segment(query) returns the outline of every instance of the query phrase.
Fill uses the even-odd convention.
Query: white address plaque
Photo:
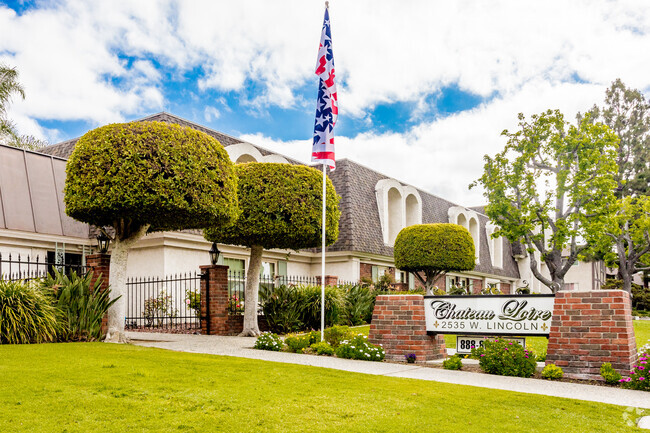
[[[424,296],[426,328],[429,333],[440,334],[479,335],[514,335],[525,336],[542,335],[549,336],[554,303],[555,295],[485,295],[475,296]]]

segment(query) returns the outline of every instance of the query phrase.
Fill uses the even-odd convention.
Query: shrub
[[[186,302],[188,307],[193,310],[196,317],[201,317],[201,295],[200,291],[187,289],[186,294]]]
[[[284,342],[290,352],[299,353],[303,353],[305,348],[310,347],[310,338],[309,334],[299,335],[291,334],[286,336]]]
[[[545,362],[547,354],[547,352],[548,351],[544,350],[541,352],[536,357],[536,361],[539,362]]]
[[[444,369],[453,370],[460,370],[462,367],[462,360],[458,355],[454,355],[444,360],[442,364]]]
[[[544,367],[541,374],[542,378],[550,380],[558,380],[562,378],[563,376],[563,370],[559,367],[553,364],[549,364]]]
[[[600,375],[602,376],[606,383],[611,384],[618,384],[622,377],[620,373],[612,367],[611,363],[602,363],[600,370]]]
[[[303,329],[303,325],[300,319],[301,313],[301,308],[295,287],[291,287],[282,285],[276,288],[268,287],[261,288],[260,295],[262,310],[270,330],[279,333],[295,332]]]
[[[57,319],[58,312],[52,304],[52,297],[35,284],[30,282],[16,281],[0,281],[0,344],[19,344],[49,342],[55,340],[60,328]]]
[[[416,273],[421,271],[424,275],[426,292],[431,292],[434,282],[438,277],[446,272],[472,270],[475,266],[475,249],[473,240],[468,230],[457,224],[440,223],[436,224],[424,224],[412,225],[401,230],[395,241],[394,248],[395,266],[404,271]]]
[[[167,294],[164,290],[161,290],[155,298],[153,297],[149,298],[144,301],[144,306],[143,315],[146,321],[146,326],[161,326],[167,318],[172,319],[178,316],[178,310],[173,307],[173,300],[172,296]]]
[[[316,352],[319,355],[327,355],[329,356],[334,355],[335,351],[333,347],[331,345],[324,341],[316,343],[315,343],[310,346],[312,350]]]
[[[650,376],[649,372],[650,366],[650,355],[647,353],[641,353],[637,363],[630,372],[630,376],[619,380],[623,388],[637,390],[650,391]]]
[[[361,334],[359,334],[351,339],[343,341],[336,350],[336,356],[341,358],[362,360],[375,361],[382,361],[385,356],[385,352],[383,348],[367,342],[367,337]]]
[[[46,277],[41,284],[43,288],[54,294],[55,305],[60,312],[61,324],[59,335],[59,340],[70,341],[82,341],[101,340],[104,336],[102,332],[102,321],[111,305],[115,303],[117,299],[110,300],[110,290],[101,291],[101,276],[92,285],[92,273],[81,276],[72,271],[69,276],[54,269],[53,274]]]
[[[262,350],[277,351],[281,350],[283,346],[283,342],[281,338],[276,334],[267,332],[261,334],[257,339],[254,345],[254,348]]]
[[[486,340],[483,347],[472,349],[472,356],[479,359],[479,365],[484,372],[491,374],[510,376],[529,377],[534,374],[536,367],[536,358],[533,352],[524,348],[517,343],[498,338],[494,340]]]
[[[344,321],[347,325],[356,326],[371,322],[376,296],[376,292],[366,286],[356,284],[352,285],[339,286],[343,292],[344,307],[343,312]]]
[[[286,286],[262,288],[259,293],[262,304],[262,310],[266,318],[271,331],[280,333],[295,332],[304,329],[320,329],[321,290],[320,286],[311,286],[303,285],[290,287]],[[328,286],[325,290],[325,316],[326,326],[337,324],[344,314],[344,301],[342,290]]]
[[[405,359],[407,362],[408,363],[415,363],[415,362],[417,359],[417,357],[415,353],[408,353],[410,354],[405,354]]]
[[[324,340],[334,348],[338,348],[342,341],[349,340],[355,337],[355,333],[347,326],[341,326],[337,325],[325,329],[324,334]]]

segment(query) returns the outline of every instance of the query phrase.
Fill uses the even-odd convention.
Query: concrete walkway
[[[186,352],[230,356],[335,369],[359,373],[425,380],[550,396],[569,398],[617,405],[650,409],[650,393],[646,392],[590,385],[490,375],[486,374],[460,371],[454,371],[414,365],[349,360],[332,357],[265,351],[253,349],[255,337],[232,337],[174,334],[127,332],[127,335],[135,345]]]

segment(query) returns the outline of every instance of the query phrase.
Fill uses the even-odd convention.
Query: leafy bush
[[[0,280],[0,344],[22,344],[54,341],[60,328],[57,319],[58,312],[52,304],[52,297],[40,287],[33,283],[20,281],[6,281]]]
[[[172,319],[178,316],[178,310],[173,307],[173,300],[172,296],[168,294],[162,289],[156,297],[149,298],[144,301],[144,308],[143,315],[146,321],[146,326],[161,326],[166,318]]]
[[[647,352],[640,354],[637,365],[634,366],[630,373],[629,377],[619,380],[623,388],[637,390],[650,391],[650,376],[649,372],[650,368],[650,356]]]
[[[254,348],[262,350],[276,351],[280,351],[283,346],[283,341],[278,335],[273,333],[265,332],[260,335],[257,339],[254,345]]]
[[[348,326],[343,326],[337,325],[325,329],[324,334],[324,340],[334,348],[338,348],[342,341],[349,340],[355,337],[355,332],[351,330]]]
[[[343,341],[336,350],[336,356],[341,358],[362,360],[375,361],[382,361],[385,356],[385,352],[383,348],[367,342],[367,337],[361,334],[359,334],[351,339]]]
[[[456,296],[461,295],[469,295],[469,289],[465,287],[457,285],[451,285],[447,294]]]
[[[102,321],[108,310],[119,298],[110,300],[110,290],[101,291],[101,278],[98,278],[93,285],[91,272],[81,277],[72,271],[69,276],[54,269],[53,274],[46,277],[41,284],[43,288],[53,293],[55,304],[61,315],[61,326],[58,339],[66,341],[84,341],[99,340],[103,339],[102,326]]]
[[[302,286],[286,286],[261,288],[260,297],[262,304],[262,310],[272,331],[281,333],[294,332],[304,329],[320,329],[321,290],[320,286],[300,285]],[[342,290],[328,286],[325,290],[325,318],[326,326],[330,326],[339,322],[344,315],[344,301]]]
[[[355,284],[351,285],[339,286],[343,290],[344,308],[344,322],[349,325],[354,326],[370,323],[373,313],[376,296],[376,292],[367,286]]]
[[[563,370],[559,367],[553,364],[549,364],[544,367],[541,374],[542,378],[550,380],[558,380],[562,378],[563,376]]]
[[[472,349],[472,356],[479,359],[479,365],[484,372],[491,374],[510,376],[529,377],[534,374],[536,367],[536,358],[533,352],[514,342],[498,338],[494,340],[486,340],[483,347]]]
[[[602,376],[606,383],[611,384],[618,384],[622,377],[620,373],[612,367],[611,363],[602,363],[600,370],[600,375]]]
[[[539,362],[545,362],[547,354],[547,352],[548,351],[544,350],[543,351],[539,353],[536,357],[536,361]]]
[[[283,333],[299,331],[303,328],[303,324],[300,319],[301,313],[301,308],[295,287],[283,286],[274,289],[269,287],[262,287],[260,290],[260,297],[263,313],[267,321],[269,328],[272,332]]]
[[[325,341],[320,341],[322,342],[315,343],[310,346],[312,350],[316,352],[319,355],[327,355],[329,356],[334,355],[335,351],[333,347]]]
[[[454,355],[444,360],[442,364],[444,369],[453,370],[460,370],[462,367],[462,360],[458,355]]]
[[[193,310],[196,317],[201,317],[201,292],[194,290],[189,290],[189,288],[186,292],[186,302],[188,307]]]
[[[310,347],[310,338],[309,334],[301,335],[290,334],[286,336],[284,341],[287,347],[290,352],[299,353],[303,353],[305,348]]]

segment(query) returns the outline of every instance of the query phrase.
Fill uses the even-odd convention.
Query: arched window
[[[247,154],[243,154],[239,156],[235,162],[236,163],[242,163],[253,162],[257,162],[257,160],[251,155]]]
[[[420,224],[422,220],[420,203],[415,195],[410,194],[406,197],[405,204],[406,222],[406,226],[412,226],[410,225]]]
[[[399,231],[403,228],[403,215],[402,196],[399,190],[395,188],[391,188],[388,192],[388,244],[393,245]]]
[[[473,239],[475,248],[475,253],[478,262],[480,255],[480,243],[479,226],[478,222],[476,218],[471,218],[469,221],[469,226],[467,227]]]
[[[468,226],[468,222],[467,219],[464,214],[460,214],[457,216],[457,220],[456,224],[460,225],[469,230]]]

